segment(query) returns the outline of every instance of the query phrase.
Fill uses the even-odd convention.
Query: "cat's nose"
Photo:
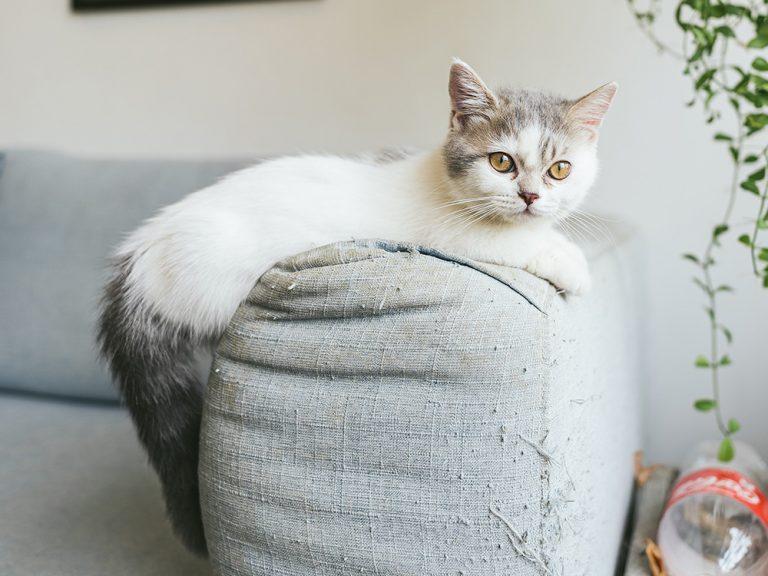
[[[538,194],[524,191],[521,191],[517,193],[523,200],[527,206],[529,206],[540,197]]]

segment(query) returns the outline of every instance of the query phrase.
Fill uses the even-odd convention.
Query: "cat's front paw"
[[[574,295],[582,295],[591,288],[591,277],[587,261],[581,250],[575,245],[568,242],[562,242],[543,250],[534,256],[524,268],[529,272],[550,282],[558,289]]]

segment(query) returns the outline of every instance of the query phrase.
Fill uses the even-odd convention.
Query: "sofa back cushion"
[[[31,392],[113,400],[116,395],[103,365],[98,361],[95,340],[95,322],[101,287],[106,277],[109,255],[122,237],[159,208],[212,183],[222,176],[244,165],[242,161],[195,162],[191,161],[138,161],[86,160],[48,152],[10,151],[4,154],[0,176],[0,387]]]

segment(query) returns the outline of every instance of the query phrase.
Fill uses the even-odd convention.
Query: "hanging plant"
[[[731,357],[723,351],[733,343],[733,335],[721,318],[718,305],[721,296],[732,291],[731,286],[717,279],[716,256],[723,242],[730,241],[731,221],[735,206],[743,194],[753,209],[749,232],[735,238],[748,251],[745,261],[758,281],[768,289],[768,149],[764,131],[768,123],[768,53],[768,0],[737,3],[707,0],[685,0],[677,2],[674,14],[675,23],[681,34],[679,51],[662,41],[655,31],[655,24],[662,13],[661,0],[626,0],[641,30],[660,51],[682,61],[682,73],[691,80],[693,97],[687,106],[700,106],[707,124],[713,124],[713,139],[722,146],[732,162],[728,199],[720,220],[714,225],[702,251],[687,253],[682,256],[698,269],[693,283],[704,293],[710,334],[709,351],[694,359],[694,365],[709,372],[712,395],[694,401],[695,410],[712,413],[721,438],[719,460],[730,461],[734,456],[733,437],[742,427],[736,418],[726,418],[721,407],[721,370],[731,365]]]

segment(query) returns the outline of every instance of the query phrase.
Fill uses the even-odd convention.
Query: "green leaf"
[[[733,137],[724,133],[716,133],[713,138],[717,141],[732,141]]]
[[[759,253],[758,255],[758,259],[762,261],[768,262],[768,248],[762,248]]]
[[[720,359],[719,364],[721,366],[726,366],[731,365],[732,361],[728,355],[725,355]]]
[[[753,60],[752,65],[753,68],[760,71],[768,71],[768,61],[761,57],[758,57]]]
[[[722,441],[719,448],[718,455],[718,459],[723,462],[729,462],[734,459],[735,452],[733,442],[730,437],[725,437]]]
[[[733,292],[733,288],[731,286],[727,285],[721,285],[717,287],[715,291],[718,292]]]
[[[705,46],[709,45],[709,38],[706,32],[703,28],[696,26],[692,26],[691,31],[696,41],[700,45]]]
[[[728,431],[732,434],[737,432],[741,429],[741,425],[736,419],[730,418],[727,424],[727,427]]]
[[[689,58],[689,62],[693,63],[701,61],[703,56],[705,52],[706,46],[698,46],[691,56]],[[690,75],[687,72],[686,75]]]
[[[708,368],[710,367],[710,363],[708,359],[704,356],[703,355],[699,355],[696,359],[694,364],[696,367],[703,368]]]
[[[761,96],[746,89],[739,89],[738,91],[741,96],[746,99],[756,107],[758,108],[762,107],[764,103]],[[755,129],[755,126],[750,126],[750,128]]]
[[[745,125],[749,128],[761,128],[768,125],[768,114],[761,113],[748,114],[745,120]]]
[[[739,153],[738,149],[730,145],[729,150],[729,151],[734,162],[738,162],[739,157]]]
[[[765,178],[766,172],[766,171],[765,167],[755,171],[748,176],[748,180],[753,181],[759,181]]]
[[[726,224],[718,224],[713,230],[713,237],[716,239],[721,235],[728,231],[729,229],[728,225]]]
[[[743,244],[749,247],[753,246],[752,245],[751,237],[747,234],[743,234],[739,236],[738,241]]]
[[[768,46],[768,36],[757,36],[751,40],[747,45],[750,48],[760,49]]]
[[[722,18],[726,14],[723,5],[715,5],[710,7],[710,12],[709,14],[711,18]]]
[[[733,337],[731,331],[726,327],[721,325],[721,329],[727,341],[730,345],[733,341]]]
[[[744,158],[744,163],[749,164],[756,162],[759,160],[759,156],[752,154],[748,155]]]
[[[712,399],[699,399],[694,402],[694,408],[699,411],[703,412],[707,412],[713,410],[716,406],[716,402]]]
[[[695,83],[695,89],[701,89],[704,85],[709,83],[717,72],[717,69],[710,69],[701,74]]]
[[[699,259],[696,255],[689,253],[683,254],[683,258],[688,260],[697,264],[701,264]]]
[[[735,33],[733,29],[728,26],[722,25],[724,26],[719,26],[715,28],[715,32],[723,36],[731,38],[735,38]]]
[[[748,17],[752,16],[748,7],[732,4],[723,3],[725,4],[721,4],[722,8],[722,12],[726,15],[744,16]]]
[[[768,219],[764,218],[756,220],[756,225],[758,229],[763,230],[768,229]]]
[[[741,188],[756,195],[761,195],[758,188],[754,181],[750,180],[746,180],[740,184]]]
[[[753,74],[749,76],[754,86],[759,89],[761,88],[765,89],[768,85],[768,81],[760,76]]]

